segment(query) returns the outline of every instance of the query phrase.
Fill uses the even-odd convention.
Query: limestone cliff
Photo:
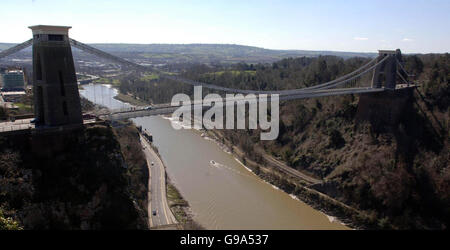
[[[46,134],[38,134],[30,132],[18,135],[0,136],[0,205],[4,218],[9,218],[15,221],[25,229],[147,229],[146,192],[148,174],[146,165],[132,163],[125,158],[124,151],[136,138],[133,133],[121,131],[121,135],[110,126],[97,126],[80,129],[64,133],[58,132]],[[123,140],[123,136],[130,138]],[[138,155],[141,151],[135,151]]]

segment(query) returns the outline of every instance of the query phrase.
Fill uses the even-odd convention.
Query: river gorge
[[[166,167],[167,175],[190,205],[195,220],[207,229],[302,229],[306,230],[329,229],[351,229],[328,216],[262,180],[211,139],[206,136],[200,131],[189,129],[176,130],[172,128],[170,119],[162,116],[153,116],[132,119],[135,124],[152,133],[154,145],[158,148],[159,152]],[[83,85],[80,94],[94,103],[110,108],[118,108],[130,106],[113,98],[118,91],[106,85]]]

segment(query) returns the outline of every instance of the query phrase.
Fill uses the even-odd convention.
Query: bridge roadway
[[[134,108],[118,110],[113,110],[110,112],[101,113],[97,115],[104,119],[117,120],[123,120],[140,117],[159,115],[170,114],[179,108],[183,108],[189,109],[196,108],[200,108],[200,105],[196,106],[197,103],[192,103],[191,105],[177,106],[171,106],[169,102],[165,104],[160,104],[149,110],[150,109],[136,107]],[[385,91],[385,88],[349,88],[345,89],[333,89],[319,90],[311,91],[307,93],[303,93],[285,94],[279,96],[279,101],[288,100],[301,99],[317,97],[351,94],[372,93]],[[244,101],[244,98],[235,98],[231,100],[238,101]],[[206,109],[210,106],[203,105],[202,109]],[[225,100],[220,99],[221,102]],[[213,101],[215,99],[210,99]]]
[[[19,131],[17,132],[28,130],[34,130],[36,129],[35,124],[31,122],[34,118],[28,118],[24,119],[18,119],[14,121],[8,121],[0,122],[0,133],[8,132],[12,132]],[[60,130],[64,129],[64,126],[57,126],[55,127],[42,127],[41,126],[40,131],[53,130]],[[97,123],[96,119],[84,119],[83,122],[84,125],[94,124]]]
[[[81,74],[88,77],[89,78],[78,80],[78,83],[81,85],[90,83],[94,81],[95,80],[100,79],[100,77],[98,76],[86,74]]]

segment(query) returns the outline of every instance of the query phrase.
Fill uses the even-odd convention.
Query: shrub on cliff
[[[19,224],[18,222],[9,217],[5,217],[1,208],[0,209],[0,231],[3,230],[19,230],[23,229]]]

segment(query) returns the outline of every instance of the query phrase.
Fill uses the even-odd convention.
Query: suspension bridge
[[[156,73],[162,79],[166,79],[194,86],[199,86],[213,90],[229,93],[244,94],[266,94],[268,95],[275,94],[279,95],[279,100],[289,100],[309,98],[329,96],[380,92],[387,91],[394,91],[398,89],[413,87],[415,85],[407,80],[409,75],[404,69],[400,50],[380,50],[379,55],[357,69],[347,74],[330,81],[303,88],[286,90],[254,90],[230,88],[202,82],[191,80],[178,75],[169,74],[151,66],[144,66],[103,51],[73,39],[67,36],[67,43],[71,46],[91,54],[118,64],[125,68],[130,68],[139,72],[147,72]],[[180,106],[172,106],[169,104],[160,104],[151,108],[133,107],[125,109],[115,110],[109,110],[99,115],[105,118],[116,119],[124,119],[155,115],[168,114],[173,112]],[[33,39],[41,39],[38,35],[33,38],[22,43],[0,52],[0,59],[11,55],[33,44]],[[188,109],[197,105],[191,104]],[[33,64],[35,69],[35,60]]]

